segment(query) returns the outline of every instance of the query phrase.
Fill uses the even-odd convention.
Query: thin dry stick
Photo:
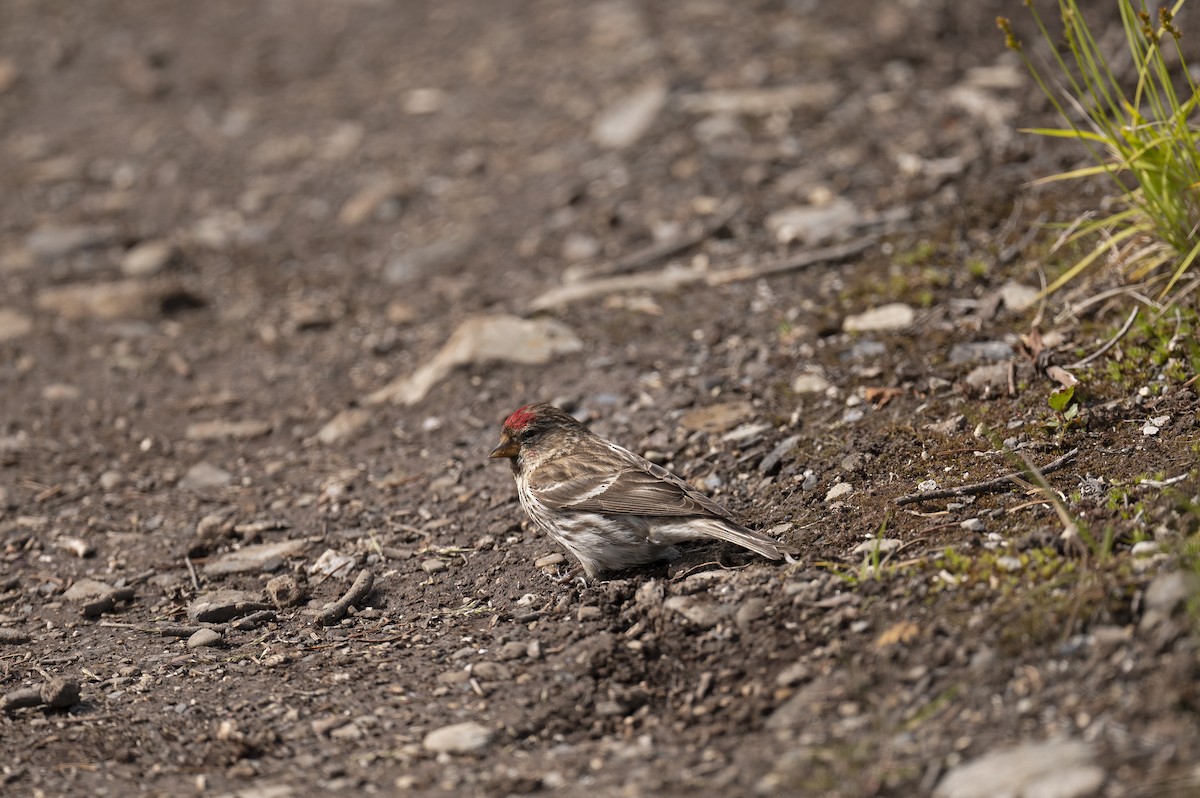
[[[822,263],[841,260],[863,251],[876,242],[877,236],[867,235],[839,245],[799,253],[794,256],[764,264],[711,271],[700,269],[669,269],[652,272],[604,277],[561,286],[549,290],[530,301],[529,310],[535,312],[557,308],[576,302],[617,293],[637,291],[662,292],[676,290],[689,285],[700,283],[712,286],[733,282],[750,280],[796,270]]]
[[[1140,312],[1140,308],[1134,308],[1121,328],[1114,337],[1090,355],[1065,367],[1068,369],[1075,369],[1086,365],[1101,356],[1114,346],[1129,330]]]
[[[1035,473],[1046,474],[1058,469],[1070,462],[1079,452],[1079,448],[1075,448],[1040,468],[1030,468],[973,484],[952,488],[931,491],[903,496],[897,499],[896,504],[901,505],[930,500],[934,500],[986,493],[1008,486],[1014,481]]]
[[[367,568],[360,572],[349,590],[337,601],[329,605],[315,620],[317,625],[328,626],[336,624],[344,618],[350,607],[356,605],[368,596],[373,586],[373,576]]]
[[[194,589],[198,592],[200,591],[200,586],[196,570],[192,561],[188,555],[185,555],[185,563],[189,572]]]
[[[700,243],[717,232],[729,222],[741,207],[741,201],[735,197],[725,201],[714,214],[704,221],[699,231],[650,245],[619,258],[599,265],[587,272],[588,279],[634,271],[657,261],[674,255]]]

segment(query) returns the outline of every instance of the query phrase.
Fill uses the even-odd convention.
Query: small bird
[[[565,411],[546,403],[526,405],[512,413],[503,424],[500,443],[491,451],[489,458],[509,458],[521,504],[534,524],[558,541],[577,559],[589,578],[606,571],[617,571],[677,556],[673,543],[713,538],[727,541],[777,561],[784,556],[777,542],[731,521],[729,512],[670,472],[617,445],[599,437]]]

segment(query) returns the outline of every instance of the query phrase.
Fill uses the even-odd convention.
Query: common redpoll
[[[616,571],[675,556],[674,543],[713,538],[731,542],[773,560],[784,557],[776,541],[731,521],[728,511],[668,471],[615,444],[600,438],[569,414],[547,403],[525,405],[510,415],[502,426],[501,441],[490,453],[490,458],[509,458],[517,486],[520,502],[531,520],[575,556],[590,578],[604,571]]]

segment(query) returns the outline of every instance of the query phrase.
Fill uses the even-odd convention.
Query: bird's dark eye
[[[531,427],[527,427],[521,431],[518,436],[520,440],[525,441],[531,440],[535,435],[534,431]]]

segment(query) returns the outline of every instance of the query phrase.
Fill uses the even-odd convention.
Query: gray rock
[[[304,586],[300,584],[294,576],[287,574],[271,578],[266,585],[266,593],[269,600],[277,607],[281,609],[298,605],[305,598],[305,591]]]
[[[1090,748],[1084,742],[1060,739],[995,750],[950,770],[938,785],[934,793],[935,798],[1070,798],[1094,795],[1105,779],[1104,771],[1096,765]]]
[[[850,552],[854,555],[876,555],[883,556],[891,553],[900,548],[903,542],[899,539],[885,538],[873,538],[873,539],[861,542]]]
[[[303,550],[309,543],[304,540],[287,540],[272,543],[252,544],[210,560],[202,569],[207,576],[218,576],[237,573],[256,572],[268,572],[276,570],[282,566],[284,559]]]
[[[223,641],[223,637],[218,631],[206,628],[202,628],[191,635],[188,639],[186,644],[189,649],[217,646]]]
[[[127,279],[104,283],[89,283],[45,288],[36,296],[36,305],[39,309],[54,313],[64,318],[73,319],[93,318],[107,320],[134,318],[139,319],[153,318],[161,315],[164,300],[178,290],[177,286],[158,280]]]
[[[466,258],[475,247],[477,236],[474,230],[467,230],[422,246],[409,248],[389,260],[383,271],[383,281],[394,285],[408,283],[428,273],[444,271],[456,261]]]
[[[831,384],[826,378],[819,374],[815,373],[807,373],[798,375],[794,378],[791,387],[792,391],[797,394],[816,393],[823,393],[828,390]]]
[[[179,486],[185,489],[195,491],[224,486],[232,480],[232,474],[216,466],[206,462],[200,462],[190,468],[180,481]]]
[[[730,608],[707,602],[703,602],[688,596],[670,596],[663,603],[663,607],[668,610],[676,612],[698,627],[705,629],[715,626],[730,614]]]
[[[860,222],[860,215],[853,203],[841,196],[826,204],[796,206],[775,211],[768,216],[765,223],[768,230],[779,243],[800,241],[810,245],[818,245],[842,237]]]
[[[120,262],[121,271],[125,276],[135,278],[151,276],[157,274],[167,267],[177,255],[178,251],[171,242],[164,240],[147,240],[138,244],[125,253]]]
[[[970,342],[954,344],[949,353],[948,358],[951,363],[965,363],[985,361],[1001,362],[1009,360],[1013,357],[1013,350],[1012,345],[1004,341],[988,341],[984,342]]]
[[[421,366],[411,375],[401,377],[366,397],[366,404],[392,402],[411,406],[424,398],[430,389],[459,366],[492,362],[515,362],[527,364],[543,364],[557,355],[580,351],[584,344],[570,329],[558,321],[547,318],[525,319],[510,315],[473,316],[462,323],[433,358]]]
[[[185,439],[197,441],[246,440],[269,434],[273,426],[268,422],[256,420],[235,421],[215,420],[189,424],[185,431]]]
[[[371,413],[365,409],[357,408],[351,408],[341,412],[322,427],[315,437],[319,443],[329,445],[341,442],[350,438],[369,422],[371,418]]]
[[[44,261],[50,261],[70,255],[83,250],[107,245],[116,238],[116,228],[110,225],[86,226],[58,226],[50,225],[38,229],[29,234],[26,240],[26,247],[33,256]]]
[[[591,137],[596,144],[604,148],[619,149],[632,145],[648,131],[666,103],[668,92],[665,83],[654,81],[621,98],[601,112],[593,123]]]
[[[469,753],[482,750],[490,744],[493,736],[493,731],[475,721],[468,721],[439,728],[428,733],[423,740],[423,745],[426,750],[437,753]]]
[[[892,303],[870,309],[860,314],[847,316],[843,322],[843,331],[848,332],[865,332],[898,330],[910,326],[915,320],[915,311],[911,306],[901,303]]]
[[[801,437],[800,435],[793,435],[783,440],[769,453],[760,462],[758,468],[759,472],[765,475],[775,474],[779,470],[783,460],[794,450]]]
[[[0,307],[0,342],[11,340],[28,334],[33,328],[33,321],[30,316],[15,310]]]
[[[218,590],[203,594],[195,599],[188,607],[188,619],[194,623],[222,623],[253,612],[270,609],[269,605],[262,602],[258,594],[237,590]]]
[[[1193,573],[1182,571],[1174,571],[1157,577],[1146,590],[1143,601],[1143,615],[1139,623],[1139,631],[1146,632],[1168,620],[1186,602],[1189,597],[1200,593],[1200,577]]]

